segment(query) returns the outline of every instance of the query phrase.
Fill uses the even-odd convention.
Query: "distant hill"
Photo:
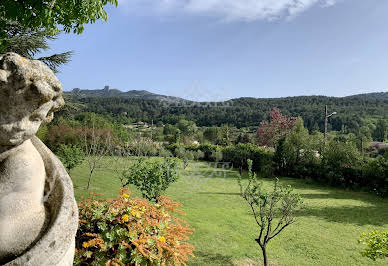
[[[118,89],[112,89],[108,86],[105,86],[104,89],[96,90],[83,90],[79,88],[75,88],[71,91],[63,93],[70,95],[75,95],[87,97],[113,97],[132,98],[136,98],[148,100],[163,100],[167,101],[171,103],[182,102],[193,102],[188,100],[181,98],[173,96],[169,96],[152,93],[148,91],[144,90],[132,90],[125,92]],[[354,98],[377,99],[388,99],[388,92],[377,92],[373,93],[369,93],[352,95],[344,97],[331,97],[334,98]],[[266,99],[260,98],[246,97],[236,98],[239,99],[251,99],[264,100]],[[320,97],[318,96],[295,96],[298,97]],[[294,97],[284,97],[287,98],[296,98]],[[281,97],[277,99],[282,99]],[[236,100],[235,98],[231,100]],[[269,100],[272,98],[268,98]]]
[[[76,88],[69,92],[64,93],[70,95],[75,95],[87,97],[110,97],[133,98],[137,98],[149,100],[162,100],[170,102],[184,102],[187,101],[181,98],[172,96],[168,96],[152,93],[145,90],[131,90],[126,92],[116,89],[110,89],[110,86],[105,86],[104,89],[98,90],[81,90],[80,88]]]
[[[329,129],[333,130],[358,133],[362,126],[368,126],[375,123],[380,118],[388,119],[388,92],[362,94],[344,97],[310,96],[302,96],[278,98],[259,98],[245,97],[233,99],[223,102],[198,102],[188,101],[181,98],[155,94],[147,91],[132,91],[124,92],[106,88],[102,90],[81,90],[77,89],[65,94],[67,104],[62,112],[75,117],[80,112],[93,112],[101,114],[108,114],[112,116],[129,118],[135,121],[159,122],[174,124],[181,119],[195,121],[198,126],[216,126],[227,124],[239,127],[257,127],[261,121],[269,119],[268,115],[270,110],[277,106],[286,116],[301,116],[304,120],[305,125],[310,131],[317,130],[323,131],[324,125],[324,109],[327,104],[330,112],[337,112],[337,114],[330,118]]]
[[[388,99],[388,92],[377,92],[375,93],[370,93],[360,94],[348,96],[346,97],[362,97],[372,99]]]

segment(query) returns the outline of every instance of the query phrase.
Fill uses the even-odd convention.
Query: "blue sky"
[[[105,85],[124,90],[146,90],[157,93],[178,96],[195,100],[221,100],[238,97],[278,97],[302,95],[319,95],[342,96],[365,92],[388,91],[388,1],[373,0],[186,0],[119,0],[119,8],[107,7],[109,18],[107,23],[100,22],[86,26],[83,35],[63,34],[53,43],[51,52],[75,51],[72,62],[62,68],[58,76],[66,90],[78,87],[85,89],[101,89]]]

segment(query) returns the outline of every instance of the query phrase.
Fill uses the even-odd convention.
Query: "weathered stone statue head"
[[[77,209],[75,204],[71,181],[59,160],[51,152],[47,147],[34,136],[42,123],[51,121],[53,117],[53,112],[63,106],[62,86],[51,70],[45,65],[39,61],[26,59],[13,52],[0,56],[0,264],[13,265],[60,265],[71,264],[72,260],[74,236],[77,226]]]
[[[41,62],[36,60],[28,60],[14,53],[10,53],[0,57],[0,140],[0,145],[18,145],[35,135],[42,122],[50,122],[53,117],[53,112],[57,110],[64,105],[62,94],[62,88],[61,84],[49,68]]]

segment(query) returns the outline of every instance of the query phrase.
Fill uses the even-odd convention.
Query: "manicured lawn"
[[[302,180],[286,178],[280,178],[282,184],[288,184],[294,187],[296,192],[300,193],[305,200],[306,208],[297,213],[297,222],[289,227],[269,243],[269,260],[276,265],[387,265],[388,260],[375,262],[362,257],[359,253],[362,247],[357,242],[361,233],[373,230],[388,230],[388,199],[382,199],[369,193],[355,192],[326,187],[316,184],[310,184]],[[192,162],[182,175],[179,181],[171,186],[166,193],[174,200],[184,204],[182,208],[186,213],[186,219],[195,230],[190,241],[196,248],[195,252],[196,258],[190,260],[188,265],[261,265],[252,263],[257,263],[261,261],[261,251],[255,241],[257,227],[247,205],[239,195],[239,188],[236,181],[237,172],[229,169],[214,168],[214,164],[203,162]],[[98,171],[93,178],[90,191],[86,191],[88,172],[87,164],[83,164],[71,172],[77,200],[82,196],[87,196],[90,192],[103,193],[106,198],[115,197],[120,187],[120,183],[118,179],[111,171],[107,170],[109,164],[102,170]],[[271,188],[272,180],[263,178],[264,186]],[[135,188],[130,187],[134,195],[139,195]]]

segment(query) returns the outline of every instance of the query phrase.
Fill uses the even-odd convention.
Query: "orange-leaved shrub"
[[[158,198],[158,203],[151,203],[145,200],[131,197],[128,189],[121,189],[119,196],[113,200],[98,199],[94,196],[79,203],[80,223],[76,238],[76,246],[75,265],[185,265],[190,256],[194,257],[193,251],[194,247],[186,242],[193,231],[184,220],[173,215],[177,213],[184,214],[179,208],[180,204],[162,196]]]

